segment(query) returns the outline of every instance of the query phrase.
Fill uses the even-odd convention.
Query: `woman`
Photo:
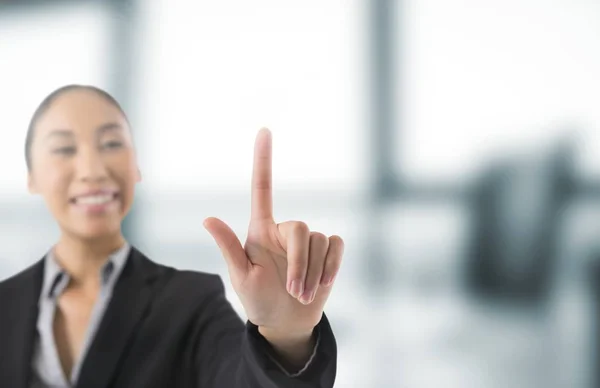
[[[118,103],[104,91],[91,86],[69,85],[53,92],[41,104],[31,120],[26,143],[29,191],[42,196],[61,229],[60,238],[48,253],[34,265],[0,284],[0,386],[13,388],[48,387],[191,387],[213,388],[333,387],[336,371],[336,342],[323,310],[342,259],[343,243],[339,237],[312,232],[301,222],[274,223],[272,212],[271,175],[271,136],[267,130],[261,130],[256,138],[252,190],[252,207],[247,239],[244,246],[225,223],[215,218],[207,218],[203,224],[219,246],[227,264],[231,282],[248,316],[248,322],[244,324],[226,299],[221,279],[217,275],[178,270],[155,263],[126,242],[121,232],[121,222],[131,207],[135,186],[141,179],[128,121]]]

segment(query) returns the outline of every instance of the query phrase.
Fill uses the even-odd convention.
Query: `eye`
[[[106,142],[102,145],[103,148],[110,149],[114,149],[122,147],[123,143],[120,141],[115,140]]]
[[[75,154],[76,149],[72,146],[67,146],[69,147],[63,147],[57,148],[53,150],[53,153],[58,154],[67,155],[71,155]]]

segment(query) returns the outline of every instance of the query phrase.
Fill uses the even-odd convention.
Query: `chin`
[[[105,221],[103,222],[88,222],[82,225],[78,225],[75,227],[69,228],[72,234],[79,237],[84,240],[100,240],[120,235],[121,231],[120,226],[120,222],[109,222]]]

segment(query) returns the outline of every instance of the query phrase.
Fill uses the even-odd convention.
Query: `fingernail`
[[[307,291],[301,296],[300,301],[300,302],[306,305],[310,303],[314,300],[315,294],[317,292],[313,291]]]
[[[333,283],[335,279],[335,275],[329,275],[324,278],[322,284],[325,286],[329,286]]]
[[[294,298],[298,298],[303,292],[303,286],[302,281],[297,280],[293,280],[291,284],[291,294]]]

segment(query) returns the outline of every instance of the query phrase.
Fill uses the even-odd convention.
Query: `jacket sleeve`
[[[202,305],[194,324],[191,341],[194,357],[194,376],[197,388],[332,388],[335,380],[337,363],[337,348],[335,338],[325,314],[314,330],[317,337],[315,350],[307,365],[299,371],[288,371],[278,363],[274,352],[267,340],[260,335],[255,325],[250,322],[244,323],[226,298],[224,286],[220,277],[215,276],[212,291]]]

